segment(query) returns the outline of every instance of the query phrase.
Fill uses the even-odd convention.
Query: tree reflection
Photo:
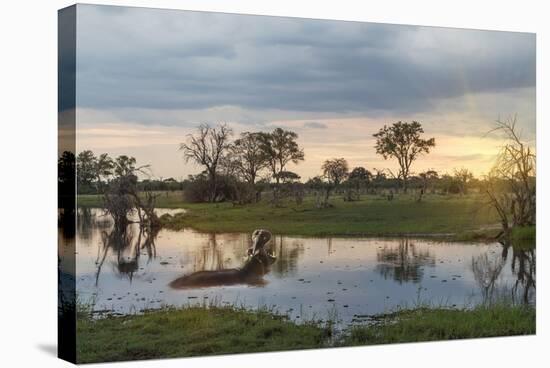
[[[500,256],[495,256],[490,258],[488,254],[485,253],[472,258],[471,268],[475,279],[481,291],[483,303],[491,303],[496,295],[495,296],[496,284],[501,273],[505,263],[505,258]]]
[[[98,285],[100,273],[109,252],[116,255],[115,268],[120,275],[128,277],[131,282],[135,273],[139,270],[140,262],[140,256],[143,249],[146,252],[148,257],[147,263],[156,257],[156,252],[155,239],[158,234],[158,230],[150,230],[141,226],[136,237],[136,226],[129,225],[122,229],[114,228],[109,232],[105,231],[101,232],[102,244],[99,250],[96,262],[97,267],[96,276],[96,286]]]
[[[298,261],[304,252],[304,246],[302,242],[296,241],[289,242],[287,239],[286,241],[282,235],[274,238],[273,248],[276,250],[277,260],[272,269],[273,273],[278,277],[290,276],[296,274],[297,270]]]
[[[536,251],[533,246],[513,245],[509,242],[502,242],[502,251],[500,255],[496,255],[491,258],[486,254],[472,258],[472,270],[476,281],[481,291],[483,302],[485,304],[510,301],[515,304],[519,303],[524,304],[529,304],[534,303],[536,284]],[[499,279],[511,251],[512,257],[510,264],[511,271],[515,278],[513,285],[499,285]]]
[[[536,286],[536,251],[534,247],[526,244],[516,244],[514,247],[503,243],[503,248],[512,248],[512,252],[511,269],[513,274],[517,277],[512,290],[512,296],[514,300],[519,301],[525,304],[528,304],[534,301]]]
[[[93,227],[95,218],[95,214],[93,214],[90,208],[86,207],[80,207],[77,211],[77,229],[79,236],[83,239],[87,240],[91,239],[93,231]]]
[[[217,234],[211,232],[208,236],[208,240],[205,246],[201,247],[198,253],[194,259],[194,264],[193,266],[195,271],[214,270],[220,270],[225,268],[224,252],[222,247],[218,246]]]
[[[378,250],[377,255],[378,264],[376,268],[379,273],[386,279],[391,278],[401,284],[405,282],[412,282],[417,283],[421,281],[424,275],[423,266],[435,266],[435,257],[430,253],[428,249],[418,249],[413,242],[406,238],[401,238],[396,246],[385,246]]]

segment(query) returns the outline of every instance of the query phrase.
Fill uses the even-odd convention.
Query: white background
[[[73,3],[59,0],[4,0],[0,6],[0,172],[0,286],[0,365],[4,367],[24,366],[61,367],[70,365],[55,358],[56,340],[56,300],[57,275],[56,238],[57,52],[57,10]],[[550,281],[547,270],[549,250],[548,225],[548,170],[548,123],[550,47],[550,11],[544,8],[545,1],[485,1],[454,0],[353,1],[341,0],[324,3],[320,1],[264,0],[136,1],[97,1],[101,4],[129,5],[198,10],[427,25],[533,32],[537,32],[537,101],[538,205],[537,336],[484,339],[455,342],[443,342],[357,348],[347,348],[298,352],[242,355],[208,358],[180,359],[127,363],[120,363],[116,366],[170,367],[251,366],[272,367],[306,365],[310,367],[330,367],[347,364],[367,366],[450,367],[480,366],[495,367],[547,366],[550,333],[548,295]]]

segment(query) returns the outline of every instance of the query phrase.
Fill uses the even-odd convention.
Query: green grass
[[[109,317],[102,319],[79,318],[77,325],[77,359],[79,363],[180,357],[318,348],[338,346],[368,345],[486,337],[535,334],[536,311],[531,307],[504,306],[478,307],[472,310],[434,309],[421,308],[400,311],[382,316],[377,324],[350,327],[335,338],[329,325],[312,322],[298,325],[279,315],[274,315],[267,311],[249,311],[227,307],[189,307],[182,309],[169,309],[122,317]]]
[[[346,202],[340,197],[331,198],[332,208],[316,209],[312,197],[306,197],[303,204],[299,206],[291,202],[284,203],[282,207],[273,207],[264,201],[256,204],[240,205],[235,206],[231,203],[201,204],[185,203],[180,191],[161,195],[157,201],[157,208],[184,208],[189,211],[184,215],[165,219],[164,225],[175,230],[191,227],[201,231],[216,232],[250,232],[257,228],[266,228],[277,234],[312,236],[340,235],[387,236],[411,235],[424,236],[451,236],[463,240],[481,240],[499,233],[490,226],[496,225],[497,219],[493,211],[483,204],[483,199],[478,195],[461,196],[455,195],[444,196],[436,195],[429,195],[419,204],[412,197],[402,195],[390,202],[379,196],[363,196],[361,201]],[[79,196],[79,205],[96,206],[100,205],[99,196]]]
[[[156,202],[158,208],[185,208],[188,204],[183,199],[183,193],[180,191],[165,191],[161,192],[157,192],[158,196]],[[90,194],[84,195],[80,194],[78,197],[78,206],[87,207],[99,207],[103,206],[103,201],[101,195]]]
[[[191,204],[183,205],[189,210],[187,214],[167,222],[168,226],[176,229],[189,226],[202,231],[229,232],[249,232],[257,228],[266,228],[275,233],[293,235],[315,236],[338,235],[348,236],[353,235],[379,236],[398,235],[457,235],[479,230],[496,222],[496,218],[490,209],[481,205],[482,201],[479,197],[431,196],[421,203],[417,203],[411,198],[399,198],[391,202],[376,196],[364,196],[362,201],[352,202],[345,202],[339,197],[332,199],[333,207],[324,209],[316,209],[312,198],[306,198],[303,204],[299,206],[289,203],[279,208],[275,208],[265,203],[237,206],[228,203],[214,204]]]
[[[528,226],[526,227],[516,227],[512,229],[511,236],[511,240],[513,244],[526,242],[527,243],[534,243],[536,239],[536,226]]]
[[[469,310],[443,309],[439,308],[433,309],[420,308],[408,311],[403,311],[388,315],[381,323],[368,326],[357,326],[351,328],[339,344],[345,346],[416,342],[502,336],[536,334],[536,316],[535,309],[531,307],[495,305],[490,307],[482,306]]]
[[[328,339],[329,330],[317,324],[309,323],[297,325],[280,316],[271,314],[267,311],[248,311],[226,307],[213,307],[208,309],[201,307],[190,307],[176,310],[164,310],[126,317],[110,317],[98,320],[86,319],[79,319],[77,325],[77,362],[82,363],[196,356],[316,348],[324,347]]]

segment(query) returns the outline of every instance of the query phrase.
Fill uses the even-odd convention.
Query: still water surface
[[[76,245],[76,292],[82,300],[95,299],[95,312],[107,311],[124,314],[139,312],[146,309],[200,303],[231,304],[251,308],[268,307],[289,315],[296,321],[314,318],[323,319],[336,315],[343,324],[368,319],[367,315],[388,312],[398,307],[413,306],[419,302],[448,306],[470,307],[496,297],[514,298],[517,303],[535,303],[535,250],[519,250],[496,243],[484,244],[438,242],[424,239],[356,238],[311,238],[275,235],[267,246],[277,259],[261,283],[201,288],[174,289],[169,286],[171,281],[194,272],[206,270],[219,270],[241,267],[247,259],[246,252],[251,243],[251,235],[235,233],[202,233],[189,229],[181,231],[162,230],[154,235],[140,233],[138,225],[131,225],[125,234],[116,233],[111,222],[97,209],[79,211]],[[175,212],[160,209],[159,214]]]

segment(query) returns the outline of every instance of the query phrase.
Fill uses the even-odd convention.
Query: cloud
[[[528,140],[535,138],[535,38],[532,34],[350,22],[90,5],[77,5],[77,75],[76,115],[78,123],[77,140],[79,148],[136,156],[141,163],[152,163],[157,175],[178,177],[198,172],[199,168],[183,163],[176,147],[201,123],[229,123],[236,133],[283,127],[297,132],[306,153],[306,161],[291,169],[305,178],[318,174],[323,161],[331,157],[346,157],[351,165],[395,169],[393,161],[386,161],[375,153],[373,135],[381,126],[398,121],[420,120],[428,137],[436,137],[436,146],[427,159],[418,162],[415,171],[434,169],[444,172],[465,162],[478,174],[487,171],[502,142],[495,137],[483,137],[498,116],[518,115],[518,124]],[[62,71],[72,68],[70,61],[62,65]]]
[[[327,125],[319,122],[307,122],[303,124],[304,128],[321,129],[327,129]]]
[[[228,105],[248,110],[274,110],[325,113],[363,113],[376,114],[386,111],[411,113],[429,110],[431,101],[474,93],[499,92],[518,88],[533,87],[535,83],[535,37],[531,34],[333,21],[135,8],[125,8],[78,5],[78,103],[80,107],[104,109],[169,109],[202,110]]]

